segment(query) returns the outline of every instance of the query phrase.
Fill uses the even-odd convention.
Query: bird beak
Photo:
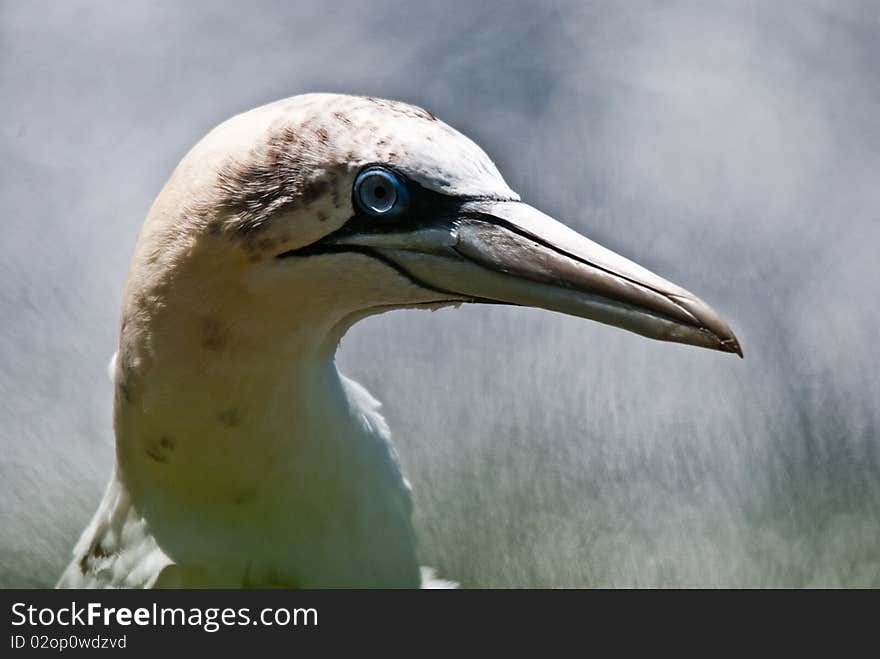
[[[655,339],[689,344],[741,355],[741,348],[733,332],[714,310],[695,295],[590,240],[529,205],[520,202],[476,200],[463,203],[456,212],[435,222],[379,232],[338,235],[331,240],[338,250],[353,249],[382,259],[425,288],[470,301],[488,301],[543,308],[598,321]]]

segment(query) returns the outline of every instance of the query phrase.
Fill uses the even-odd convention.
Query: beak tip
[[[724,352],[733,353],[743,359],[743,352],[739,342],[733,332],[716,311],[699,298],[683,291],[677,294],[669,294],[670,298],[689,312],[699,324],[703,330],[712,337],[708,346]]]
[[[722,342],[723,349],[728,352],[734,353],[738,355],[741,359],[744,359],[744,355],[741,347],[738,341],[734,336],[730,339],[726,340]]]

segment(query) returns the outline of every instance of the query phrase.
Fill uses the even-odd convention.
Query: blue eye
[[[354,200],[358,208],[367,215],[386,217],[394,217],[404,212],[408,206],[409,198],[407,187],[398,175],[391,171],[382,167],[374,166],[363,170],[357,177],[354,184],[353,193]]]

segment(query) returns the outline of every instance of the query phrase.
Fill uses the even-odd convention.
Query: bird
[[[334,357],[342,336],[361,318],[393,310],[485,303],[537,307],[604,323],[656,339],[743,355],[735,335],[715,311],[695,295],[594,242],[528,204],[510,188],[489,156],[474,142],[423,108],[399,101],[340,94],[302,94],[233,116],[212,130],[184,156],[151,206],[137,239],[123,291],[118,348],[110,366],[114,389],[115,465],[104,494],[57,585],[70,588],[254,587],[319,588],[412,588],[449,585],[418,563],[411,491],[376,398],[338,370]]]

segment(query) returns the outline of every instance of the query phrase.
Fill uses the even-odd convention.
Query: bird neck
[[[268,567],[283,583],[350,584],[345,574],[356,580],[365,573],[356,561],[387,553],[385,582],[396,583],[417,578],[407,488],[374,401],[363,389],[340,375],[333,360],[337,339],[314,331],[294,332],[280,344],[236,343],[221,339],[226,328],[207,326],[200,314],[176,315],[174,333],[152,327],[147,342],[123,338],[118,360],[115,411],[118,472],[139,513],[147,520],[161,548],[176,562],[226,561],[244,556]],[[343,568],[326,557],[338,554],[342,546],[361,557]],[[375,543],[390,543],[393,547],[377,547]]]

